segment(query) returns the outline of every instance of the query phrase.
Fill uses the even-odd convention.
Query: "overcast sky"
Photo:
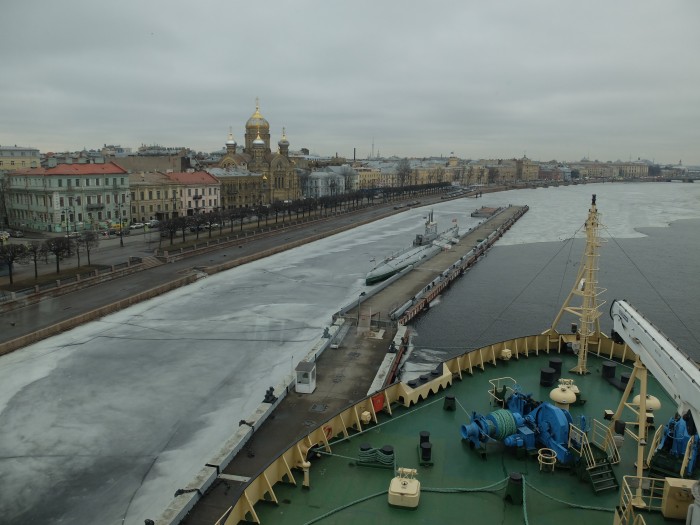
[[[230,0],[184,1],[6,0],[0,11],[0,145],[34,146],[43,152],[98,148],[104,144],[184,146],[207,152],[222,148],[230,126],[239,144],[243,143],[244,128],[259,96],[261,113],[270,122],[273,145],[279,140],[284,125],[292,149],[305,147],[318,154],[365,157],[373,151],[384,156],[456,155],[463,158],[529,157],[536,160],[622,159],[646,158],[661,163],[700,164],[700,3],[696,1],[521,1],[337,1],[239,2]]]

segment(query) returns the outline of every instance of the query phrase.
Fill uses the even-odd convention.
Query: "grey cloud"
[[[489,3],[394,1],[323,2],[306,0],[292,3],[247,4],[218,0],[196,4],[182,1],[97,3],[86,0],[12,2],[4,8],[0,31],[4,77],[0,89],[0,144],[18,144],[39,147],[42,151],[96,147],[105,142],[134,147],[148,142],[210,151],[221,147],[231,125],[240,143],[246,122],[260,96],[262,114],[270,121],[273,138],[286,126],[293,148],[304,146],[322,154],[367,155],[374,136],[375,148],[386,154],[427,156],[454,153],[464,158],[520,156],[525,150],[533,158],[577,159],[589,153],[605,160],[639,156],[670,162],[700,163],[698,120],[700,116],[700,69],[695,57],[700,49],[700,37],[695,27],[700,11],[698,3],[659,3],[648,0],[573,4],[550,0]]]

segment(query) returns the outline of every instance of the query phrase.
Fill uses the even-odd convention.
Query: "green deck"
[[[507,376],[515,378],[526,392],[541,400],[549,400],[549,388],[539,386],[539,368],[547,366],[549,355],[502,363],[454,382],[451,388],[409,409],[393,406],[393,416],[380,414],[380,424],[350,438],[331,442],[332,455],[322,454],[312,460],[309,489],[302,489],[302,473],[294,471],[298,485],[277,484],[274,489],[280,504],[260,503],[255,508],[262,524],[345,524],[470,523],[507,525],[527,523],[539,525],[612,524],[613,510],[619,502],[619,493],[610,491],[595,495],[590,484],[582,481],[570,470],[557,469],[553,472],[541,472],[535,458],[519,458],[510,450],[492,453],[485,459],[462,442],[459,425],[469,421],[468,415],[472,410],[485,414],[495,409],[487,393],[489,379]],[[377,449],[385,445],[393,446],[396,456],[396,467],[418,468],[417,478],[421,483],[420,505],[414,510],[389,507],[386,492],[393,474],[393,469],[370,468],[356,465],[359,448],[364,442]],[[564,358],[562,377],[573,377],[587,403],[582,407],[572,407],[571,413],[576,424],[580,414],[603,421],[603,409],[615,409],[622,393],[600,378],[601,359],[589,356],[590,375],[581,377],[567,374],[576,362],[572,356],[560,356]],[[503,500],[505,483],[489,489],[513,472],[522,473],[526,482],[525,505],[516,505]],[[613,468],[619,482],[626,475],[634,474],[635,442],[628,436],[621,450],[622,462]],[[650,381],[649,391],[661,400],[662,408],[656,416],[656,425],[664,424],[675,410],[672,402],[655,381]],[[430,431],[433,466],[421,466],[418,452],[419,432]],[[444,393],[453,394],[458,402],[456,411],[443,411]],[[647,524],[661,523],[663,519],[660,515],[648,515]],[[629,369],[618,364],[617,375]],[[601,508],[605,510],[578,508],[571,505]]]

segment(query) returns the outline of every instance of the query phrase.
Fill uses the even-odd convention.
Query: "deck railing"
[[[395,383],[345,409],[312,431],[306,436],[291,446],[277,458],[272,461],[257,477],[252,479],[239,498],[220,520],[227,525],[234,525],[245,520],[257,521],[254,507],[259,501],[275,499],[273,487],[282,480],[295,483],[290,469],[301,469],[309,451],[320,446],[327,450],[332,447],[334,439],[338,437],[346,438],[352,434],[363,431],[365,426],[372,422],[377,423],[377,413],[384,411],[391,415],[391,406],[396,403],[408,407],[425,400],[451,384],[454,378],[462,379],[465,374],[471,375],[478,369],[482,370],[491,365],[496,366],[501,359],[502,350],[510,349],[515,360],[544,352],[562,352],[565,346],[557,336],[548,331],[543,333],[509,340],[472,350],[443,362],[443,373],[435,378],[414,388],[402,383]],[[615,343],[603,334],[599,334],[599,340],[594,351],[589,352],[604,358],[632,359],[636,356],[624,345]],[[621,525],[644,525],[643,521],[625,521]]]
[[[662,507],[663,492],[665,479],[661,478],[651,478],[631,476],[624,476],[620,498],[620,504],[617,510],[617,518],[615,522],[621,525],[645,525],[646,523],[640,512],[636,509],[642,509],[646,512],[660,512]]]

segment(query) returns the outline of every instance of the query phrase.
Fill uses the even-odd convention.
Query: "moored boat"
[[[366,274],[365,285],[372,285],[383,281],[409,267],[418,265],[428,260],[438,253],[443,249],[448,249],[452,240],[459,236],[459,227],[455,225],[441,233],[437,233],[437,224],[434,220],[432,210],[426,218],[424,234],[417,234],[412,246],[389,256]]]

